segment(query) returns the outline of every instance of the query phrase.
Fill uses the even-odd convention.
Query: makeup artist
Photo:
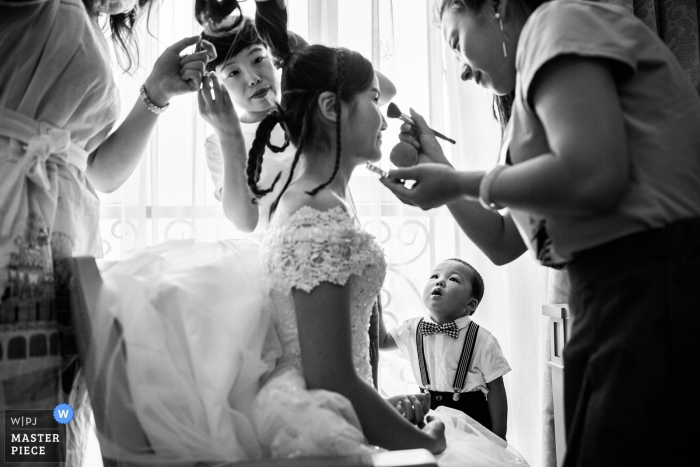
[[[501,163],[486,173],[453,170],[422,117],[412,112],[417,128],[404,124],[400,139],[417,147],[426,163],[393,171],[382,182],[404,202],[427,209],[446,204],[465,233],[495,264],[507,264],[529,249],[542,265],[568,268],[571,283],[570,302],[574,329],[565,351],[565,409],[568,447],[564,466],[680,465],[691,456],[700,412],[700,402],[692,383],[700,378],[695,334],[700,325],[700,295],[695,291],[700,269],[700,101],[687,76],[659,37],[635,17],[618,7],[588,2],[521,0],[438,0],[437,13],[444,38],[460,62],[462,80],[473,80],[499,96],[501,115],[509,117],[501,153]],[[409,190],[400,179],[416,181]]]

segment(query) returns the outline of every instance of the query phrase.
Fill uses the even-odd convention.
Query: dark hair
[[[272,207],[271,212],[290,183],[296,166],[303,151],[328,141],[328,137],[314,120],[317,111],[319,94],[328,91],[335,93],[336,129],[336,150],[334,171],[329,180],[307,193],[313,196],[331,183],[339,172],[341,149],[341,132],[340,119],[342,102],[351,103],[357,94],[368,89],[374,76],[372,64],[359,53],[343,48],[334,49],[322,45],[302,46],[293,52],[285,24],[280,25],[272,21],[259,22],[256,15],[256,25],[261,37],[267,38],[271,54],[283,62],[281,86],[281,103],[261,121],[249,154],[247,168],[248,185],[255,196],[261,197],[273,190],[279,174],[270,188],[262,189],[257,186],[261,172],[265,147],[269,147],[275,152],[282,149],[269,145],[270,133],[276,124],[281,123],[288,139],[295,145],[296,151],[288,178],[279,196]]]
[[[451,258],[444,261],[454,261],[462,264],[469,268],[473,272],[472,283],[472,295],[480,304],[484,294],[485,288],[483,279],[479,272],[471,265],[465,261],[458,258]]]
[[[211,43],[216,50],[217,57],[207,63],[206,67],[207,71],[214,71],[217,67],[247,48],[251,46],[260,44],[264,45],[264,43],[258,34],[253,20],[248,17],[243,17],[240,26],[224,34],[210,35],[203,32],[201,37]]]
[[[451,8],[458,10],[468,10],[474,13],[480,12],[484,4],[491,0],[437,0],[435,3],[435,19],[439,24],[446,9]],[[503,134],[510,118],[515,92],[514,90],[503,96],[494,95],[493,109],[494,117],[499,121],[501,128]],[[517,0],[512,3],[519,9],[521,13],[527,16],[538,7],[542,4],[551,0]]]
[[[234,29],[239,26],[243,18],[240,6],[237,0],[195,0],[195,18],[203,27],[207,27],[213,32],[223,32]],[[233,24],[228,24],[228,20],[233,18]]]
[[[135,8],[128,12],[114,15],[110,15],[108,20],[111,33],[111,37],[115,50],[118,64],[123,71],[128,72],[139,66],[139,52],[138,45],[133,30],[136,21],[142,16],[142,12],[147,8],[149,19],[154,4],[153,0],[139,0]],[[90,17],[95,18],[100,14],[97,8],[98,0],[82,0]]]

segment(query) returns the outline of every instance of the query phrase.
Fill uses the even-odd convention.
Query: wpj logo
[[[71,421],[73,417],[73,410],[68,404],[59,404],[54,410],[32,410],[28,409],[6,410],[4,419],[5,425],[4,456],[4,462],[30,463],[41,462],[65,462],[66,454],[66,437],[65,424]]]

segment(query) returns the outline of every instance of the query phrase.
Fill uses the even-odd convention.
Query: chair
[[[571,332],[571,322],[567,304],[542,305],[542,314],[550,317],[549,331],[551,336],[550,361],[546,363],[551,368],[555,434],[556,457],[558,467],[563,464],[566,448],[564,405],[564,366],[563,351]]]
[[[94,415],[98,429],[106,431],[105,414],[100,412],[106,388],[94,361],[90,356],[92,334],[91,329],[91,318],[96,311],[102,280],[94,258],[88,257],[69,258],[71,274],[71,314],[79,358],[82,364],[90,398],[93,402]],[[226,465],[230,467],[300,467],[304,466],[313,467],[337,466],[342,467],[377,466],[394,467],[437,467],[435,457],[424,448],[375,454],[368,456],[350,456],[278,459],[231,463]],[[146,435],[139,422],[137,415],[130,410],[126,400],[121,404],[125,409],[110,413],[110,425],[118,427],[115,433],[108,433],[121,445],[148,449],[149,443]],[[103,458],[106,467],[130,467],[134,465],[113,459]],[[126,379],[124,353],[120,352],[116,365],[117,371],[122,370]],[[108,346],[114,348],[118,340],[118,331],[114,330],[109,337]]]

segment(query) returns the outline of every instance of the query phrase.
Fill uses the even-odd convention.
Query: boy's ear
[[[472,298],[467,305],[467,309],[469,316],[473,315],[475,311],[479,304],[478,300],[474,298]]]
[[[337,117],[335,109],[335,93],[328,91],[323,91],[319,96],[317,101],[319,109],[320,115],[328,121],[335,122]]]

